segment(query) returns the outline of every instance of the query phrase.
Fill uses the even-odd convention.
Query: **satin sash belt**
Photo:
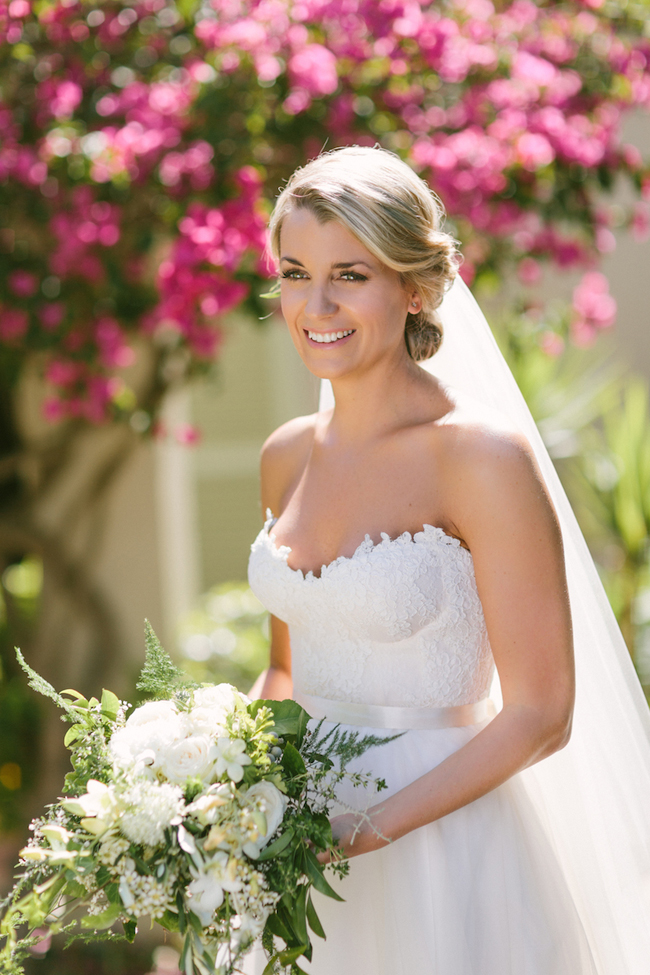
[[[314,718],[350,725],[387,729],[424,730],[466,726],[481,722],[494,716],[495,708],[491,699],[487,698],[472,704],[444,707],[403,707],[343,702],[294,691],[294,699]]]

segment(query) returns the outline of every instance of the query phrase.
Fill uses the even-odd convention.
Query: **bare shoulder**
[[[497,413],[482,410],[482,416],[471,410],[460,409],[454,411],[440,429],[441,461],[448,509],[452,520],[462,537],[469,541],[469,537],[492,526],[496,530],[503,531],[507,526],[520,532],[524,523],[556,533],[555,513],[533,450],[527,438]]]
[[[266,440],[261,451],[262,502],[265,509],[269,508],[277,515],[282,506],[283,498],[299,476],[306,464],[314,437],[318,414],[313,414],[292,419],[275,430]]]

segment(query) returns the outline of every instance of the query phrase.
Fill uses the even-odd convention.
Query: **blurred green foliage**
[[[32,557],[6,566],[0,581],[0,832],[8,832],[24,827],[25,807],[26,799],[34,785],[35,766],[34,759],[39,730],[40,707],[39,702],[24,680],[24,676],[15,658],[14,645],[24,635],[32,630],[37,620],[39,598],[42,581],[41,561]]]
[[[268,613],[245,583],[232,582],[215,586],[202,596],[197,608],[182,621],[179,628],[179,646],[183,666],[194,679],[211,683],[226,682],[234,685],[246,694],[268,662]]]
[[[556,344],[546,351],[539,335],[548,329],[548,320],[524,313],[502,325],[497,332],[502,349],[530,407],[561,478],[597,566],[611,604],[646,692],[650,696],[650,406],[647,380],[626,371],[616,357],[613,346],[603,339],[590,349],[577,349],[569,344]],[[553,322],[556,336],[562,334],[561,321]]]

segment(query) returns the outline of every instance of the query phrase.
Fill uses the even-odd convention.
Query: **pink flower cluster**
[[[106,202],[97,201],[90,186],[80,186],[73,191],[69,205],[55,212],[50,221],[50,228],[56,240],[56,245],[49,259],[49,266],[52,273],[61,277],[79,275],[97,283],[104,275],[104,266],[97,248],[110,248],[120,240],[119,208]]]
[[[575,344],[581,346],[588,346],[592,344],[601,330],[611,327],[616,320],[617,306],[616,301],[610,293],[607,278],[599,272],[592,271],[585,274],[573,292],[571,329],[572,339]]]
[[[201,19],[196,23],[195,36],[209,48],[225,52],[221,61],[222,70],[236,70],[243,55],[251,57],[258,79],[264,84],[272,83],[286,70],[290,83],[290,91],[284,102],[284,110],[291,115],[296,115],[308,109],[313,99],[333,94],[338,86],[337,53],[328,45],[314,43],[303,21],[313,21],[316,6],[324,12],[328,4],[288,4],[278,0],[248,3],[233,3],[229,0],[212,0],[211,6],[217,19]]]
[[[381,143],[401,153],[440,193],[464,248],[464,279],[513,265],[525,286],[538,282],[543,261],[588,271],[574,294],[572,337],[582,345],[614,320],[613,300],[594,266],[615,244],[612,224],[601,202],[603,186],[619,174],[628,176],[639,197],[622,220],[639,240],[650,235],[650,172],[637,150],[620,142],[620,122],[630,108],[650,108],[650,41],[629,5],[614,18],[602,0],[567,0],[563,4],[518,0],[497,4],[487,0],[210,0],[194,6],[170,0],[49,0],[0,0],[0,39],[8,49],[0,110],[0,180],[5,186],[23,251],[0,229],[0,245],[11,255],[1,283],[0,342],[51,350],[58,343],[47,378],[58,393],[48,400],[48,415],[100,419],[125,400],[118,372],[133,360],[127,331],[185,345],[199,359],[218,354],[218,318],[245,298],[251,281],[266,274],[261,258],[264,247],[263,179],[270,196],[296,163],[327,145]],[[173,238],[157,272],[158,302],[145,278],[150,252],[165,236]],[[105,314],[104,308],[141,308],[139,321]],[[41,242],[30,221],[34,212],[46,219]],[[241,164],[256,159],[257,171]]]
[[[111,409],[123,386],[123,382],[117,376],[107,376],[92,370],[85,362],[55,358],[50,361],[46,370],[46,378],[52,387],[52,392],[46,396],[43,405],[43,415],[51,422],[58,422],[67,418],[82,418],[94,424],[104,423],[111,416]]]
[[[232,277],[247,254],[252,254],[257,272],[262,272],[261,257],[265,244],[265,219],[260,209],[261,181],[253,167],[244,167],[236,175],[237,196],[220,207],[209,207],[200,203],[190,204],[187,213],[179,224],[179,235],[168,258],[161,263],[158,272],[158,286],[162,300],[147,318],[148,329],[159,331],[167,327],[181,334],[198,357],[209,358],[215,354],[222,336],[214,321],[240,303],[248,292],[248,285]]]
[[[355,116],[355,90],[365,73],[377,87],[363,98],[362,118],[388,109],[415,166],[430,178],[452,217],[460,218],[486,239],[515,240],[514,257],[532,252],[565,266],[589,264],[595,258],[589,235],[569,234],[545,220],[531,231],[531,216],[539,216],[533,200],[552,194],[556,168],[594,171],[600,165],[640,173],[642,161],[618,142],[621,113],[633,105],[650,107],[650,41],[640,38],[635,43],[618,36],[613,22],[596,15],[599,3],[576,4],[576,10],[520,0],[496,8],[490,0],[454,0],[439,5],[411,0],[337,0],[210,0],[215,19],[199,19],[194,33],[218,58],[223,70],[235,70],[247,56],[263,86],[285,73],[290,87],[283,109],[290,114],[307,111],[313,99],[331,94],[328,123],[337,142],[373,143]],[[603,95],[589,85],[597,66],[616,73],[618,95]],[[427,95],[427,76],[444,83],[435,99]],[[591,75],[580,75],[580,59],[591,59]],[[520,187],[534,205],[523,206],[515,194]],[[467,260],[462,273],[472,280],[476,264]],[[611,242],[606,233],[600,233],[598,247],[603,252]],[[322,41],[313,44],[315,30]]]
[[[107,182],[127,172],[130,179],[142,183],[151,173],[162,157],[161,174],[168,176],[174,171],[197,173],[200,185],[191,187],[203,189],[209,183],[212,172],[203,142],[173,155],[186,157],[180,166],[169,163],[168,151],[178,146],[189,121],[188,115],[198,89],[189,72],[183,71],[178,81],[156,82],[150,85],[135,80],[121,91],[104,95],[97,104],[97,112],[102,118],[121,117],[124,121],[124,125],[106,125],[86,137],[84,152],[91,158],[91,178],[96,182]],[[170,181],[165,185],[176,185]]]

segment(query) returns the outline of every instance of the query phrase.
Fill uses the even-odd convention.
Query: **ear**
[[[420,297],[417,293],[413,293],[410,297],[408,310],[410,314],[417,314],[421,311],[422,307],[422,302]]]

